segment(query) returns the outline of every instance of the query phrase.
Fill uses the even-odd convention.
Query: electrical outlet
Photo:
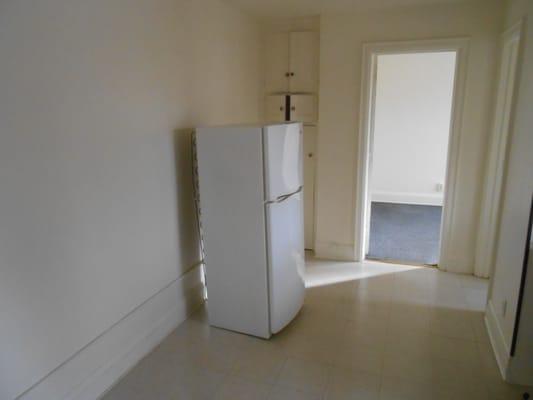
[[[507,300],[504,300],[502,303],[502,316],[505,317],[507,310]]]
[[[439,182],[439,183],[436,184],[435,187],[436,192],[443,192],[444,186],[444,184]]]

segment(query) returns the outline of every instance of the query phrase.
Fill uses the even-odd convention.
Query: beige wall
[[[173,130],[203,124],[251,121],[259,118],[261,85],[259,24],[219,0],[7,0],[0,2],[0,262],[0,399],[11,399],[22,393],[146,300],[170,284],[199,260],[192,205],[188,135],[174,135]],[[95,367],[109,363],[113,348],[93,360]],[[145,334],[152,326],[143,326],[131,335]],[[71,378],[80,371],[70,370]],[[64,398],[58,394],[49,398]]]
[[[509,28],[515,24],[521,19],[527,16],[527,7],[531,4],[531,0],[506,0],[506,5],[504,15],[504,27],[505,29]]]
[[[497,38],[501,30],[502,4],[497,1],[484,1],[462,4],[420,6],[344,15],[321,15],[320,110],[319,114],[317,224],[317,250],[319,255],[349,258],[354,256],[354,222],[357,140],[358,135],[361,81],[362,43],[370,42],[459,37],[470,37],[470,42],[463,123],[460,144],[457,195],[457,207],[452,225],[452,254],[448,254],[446,268],[452,271],[467,273],[473,272],[479,196],[486,146],[491,120],[492,97],[497,58]]]

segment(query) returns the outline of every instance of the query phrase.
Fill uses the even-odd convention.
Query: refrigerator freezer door
[[[263,135],[265,190],[265,200],[275,200],[280,196],[292,193],[296,191],[303,185],[302,178],[302,164],[303,140],[302,127],[300,123],[292,123],[266,126],[263,130]]]
[[[266,205],[267,223],[267,235],[269,271],[270,328],[272,333],[277,333],[293,319],[303,305],[305,291],[304,276],[304,247],[303,224],[303,200],[302,193],[296,193],[283,201]]]

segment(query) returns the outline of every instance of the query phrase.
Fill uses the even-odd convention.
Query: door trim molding
[[[365,230],[369,215],[366,205],[369,196],[368,183],[369,161],[369,152],[373,131],[376,73],[377,55],[390,54],[456,51],[456,61],[454,87],[451,115],[443,210],[442,217],[439,268],[446,270],[453,261],[453,255],[451,243],[451,228],[454,221],[457,198],[456,187],[462,130],[462,122],[469,42],[467,37],[442,39],[367,43],[363,45],[363,57],[360,114],[360,123],[358,137],[357,162],[355,167],[357,172],[354,221],[355,225],[355,232],[354,239],[357,259],[361,261],[365,259]]]
[[[496,245],[500,219],[501,195],[507,163],[507,149],[512,129],[512,116],[516,100],[520,59],[521,55],[521,39],[523,32],[523,23],[521,20],[503,33],[501,37],[501,51],[498,84],[494,109],[494,118],[492,122],[490,143],[488,151],[485,171],[483,193],[478,229],[475,258],[475,275],[487,278],[491,276],[493,271]],[[504,59],[504,51],[516,42],[517,48],[514,59]],[[507,65],[508,61],[515,65]]]

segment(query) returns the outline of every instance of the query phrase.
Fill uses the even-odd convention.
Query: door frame
[[[313,182],[313,194],[312,192],[313,201],[312,220],[311,247],[305,247],[305,250],[309,250],[314,252],[316,247],[316,231],[317,209],[316,205],[317,203],[317,168],[318,164],[317,159],[318,133],[318,125],[314,123],[302,123],[303,139],[303,143],[305,143],[305,128],[313,128],[315,132],[314,135],[313,146],[314,152],[311,154],[314,159]],[[303,162],[304,168],[304,192],[305,190],[305,161]],[[303,152],[303,158],[310,156],[304,152]],[[305,200],[304,202],[304,214],[305,212]],[[305,229],[305,223],[303,228]],[[304,234],[305,237],[305,230]],[[305,198],[305,192],[304,195]]]
[[[512,118],[517,92],[520,58],[521,60],[521,39],[523,32],[523,21],[521,20],[503,33],[501,37],[501,49],[500,64],[496,95],[496,99],[493,122],[485,172],[483,193],[479,223],[475,263],[475,275],[487,278],[491,276],[494,265],[495,249],[500,220],[501,194],[503,188],[505,172],[507,167],[507,150],[512,128]],[[511,53],[515,44],[515,54]],[[511,50],[510,54],[505,52]]]
[[[451,228],[456,207],[456,187],[461,136],[462,132],[462,117],[463,111],[469,42],[469,38],[451,38],[449,39],[421,40],[367,43],[363,45],[362,83],[361,87],[360,122],[358,140],[358,153],[356,169],[357,180],[356,184],[357,190],[355,209],[355,247],[357,259],[363,261],[366,256],[366,243],[368,239],[366,232],[370,220],[369,193],[370,146],[373,139],[374,124],[374,113],[377,71],[377,59],[378,55],[432,52],[456,52],[456,60],[450,126],[442,218],[441,222],[439,268],[445,269],[448,264],[447,260],[452,258],[453,254],[449,254],[451,247]]]

